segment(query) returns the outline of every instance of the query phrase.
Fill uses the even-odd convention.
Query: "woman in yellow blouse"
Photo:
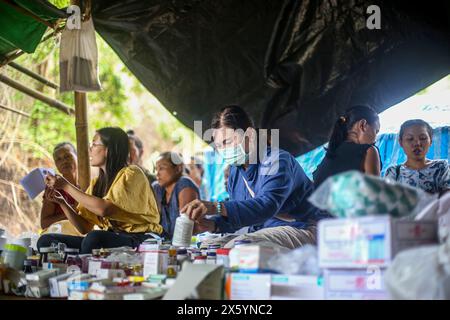
[[[128,166],[129,143],[127,134],[121,129],[108,127],[97,131],[90,146],[90,165],[99,168],[99,176],[92,180],[85,193],[59,175],[46,177],[47,186],[51,189],[48,199],[60,205],[68,219],[84,237],[70,236],[58,234],[46,234],[41,236],[37,244],[38,248],[50,246],[54,243],[62,242],[71,248],[79,248],[82,254],[91,253],[92,249],[109,248],[124,246],[136,247],[149,236],[145,233],[151,233],[161,234],[162,230],[157,204],[147,179],[141,168],[134,165]],[[76,210],[69,206],[57,190],[62,190],[71,196],[79,203]],[[93,230],[95,225],[101,230]]]

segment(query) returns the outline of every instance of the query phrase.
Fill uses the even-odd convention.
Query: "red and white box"
[[[351,270],[338,270],[328,269],[324,271],[325,297],[326,300],[390,300],[389,294],[385,287],[384,280],[385,269],[370,268],[366,270],[357,269]]]

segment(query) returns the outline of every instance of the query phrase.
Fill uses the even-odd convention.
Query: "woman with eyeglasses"
[[[127,134],[121,128],[106,127],[97,131],[90,146],[90,162],[91,166],[100,168],[98,177],[93,179],[85,193],[60,175],[46,177],[47,187],[51,190],[48,195],[50,200],[60,205],[68,219],[84,237],[70,236],[55,234],[42,235],[38,241],[38,248],[50,246],[54,243],[62,242],[71,248],[79,248],[82,254],[92,253],[92,249],[109,248],[127,246],[135,248],[149,236],[149,232],[161,235],[162,229],[156,201],[147,179],[145,175],[139,167],[134,165],[128,166],[127,161],[129,154],[129,143]],[[67,193],[77,201],[78,205],[76,209],[68,205],[58,190],[62,190]],[[93,230],[95,225],[99,230]]]
[[[181,156],[174,152],[164,152],[157,157],[156,166],[156,175],[157,181],[152,184],[153,189],[155,192],[157,200],[160,205],[161,217],[161,224],[164,230],[163,234],[167,239],[172,239],[175,226],[175,221],[180,213],[180,209],[190,202],[199,198],[199,189],[191,178],[183,174],[184,170],[184,165]]]

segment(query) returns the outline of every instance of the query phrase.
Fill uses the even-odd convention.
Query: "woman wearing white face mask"
[[[214,144],[226,163],[230,166],[227,188],[231,200],[224,202],[210,202],[195,200],[180,210],[196,222],[195,227],[195,233],[207,231],[219,233],[231,233],[248,226],[248,233],[237,237],[226,243],[225,247],[232,247],[235,240],[249,240],[254,243],[261,242],[270,242],[280,246],[292,249],[308,243],[313,245],[316,241],[315,234],[315,227],[319,219],[330,216],[312,205],[307,200],[313,190],[313,185],[293,156],[284,150],[268,147],[263,150],[258,150],[256,146],[260,146],[252,121],[243,109],[237,106],[230,106],[222,109],[214,118],[212,124]],[[214,216],[206,218],[208,214]]]

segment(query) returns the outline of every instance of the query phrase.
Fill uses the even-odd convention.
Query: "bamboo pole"
[[[75,103],[75,118],[76,136],[77,142],[78,164],[78,184],[82,190],[86,190],[89,185],[90,181],[90,172],[89,149],[88,127],[87,110],[87,97],[86,93],[82,92],[78,92],[74,91]],[[80,0],[70,0],[71,5],[78,5],[82,4]]]
[[[0,68],[23,55],[25,52],[20,49],[18,49],[16,50],[2,61],[0,64]]]
[[[9,107],[6,106],[2,104],[0,104],[0,109],[2,109],[18,114],[29,118],[30,116],[30,114],[26,113],[16,109]]]
[[[20,83],[0,73],[0,81],[17,90],[32,97],[45,103],[52,107],[53,107],[71,116],[74,112],[74,109],[64,103],[57,100],[44,95],[43,94]]]
[[[55,83],[30,70],[14,62],[10,62],[8,65],[17,70],[40,82],[52,88],[57,89],[58,89],[58,85]]]
[[[88,125],[87,110],[87,98],[86,93],[82,92],[74,92],[75,102],[75,117],[76,137],[77,143],[78,165],[78,183],[80,187],[83,191],[86,190],[89,185],[90,181],[90,172],[89,149]]]

